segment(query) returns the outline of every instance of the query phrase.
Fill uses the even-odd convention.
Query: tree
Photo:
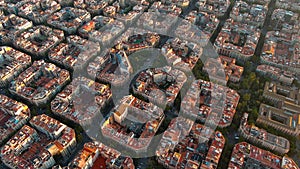
[[[258,78],[256,78],[256,81],[255,79],[252,85],[252,90],[255,91],[259,90],[259,85],[260,83]]]
[[[254,107],[252,110],[252,116],[256,119],[257,118],[259,114],[258,115],[258,111],[257,107]]]
[[[243,95],[243,100],[247,102],[251,99],[251,94],[247,93]]]
[[[256,64],[259,64],[260,62],[260,56],[254,55],[253,55],[251,59],[252,62]]]
[[[300,88],[300,83],[296,80],[294,80],[293,83],[293,85],[299,88]]]
[[[251,72],[249,75],[249,81],[251,84],[256,80],[256,76],[255,72]]]
[[[250,61],[246,61],[245,63],[244,70],[244,75],[247,74],[249,74],[251,70],[251,62]]]
[[[244,89],[250,89],[249,81],[248,78],[244,78],[242,82],[241,83],[241,87]]]

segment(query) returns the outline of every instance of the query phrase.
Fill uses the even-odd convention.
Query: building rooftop
[[[228,8],[230,4],[230,1],[228,0],[197,0],[196,4],[197,10],[202,11],[200,12],[205,12],[214,14],[218,16],[220,16],[224,15]]]
[[[15,7],[15,13],[34,22],[38,24],[43,23],[47,20],[47,18],[55,12],[61,9],[61,7],[59,3],[57,1],[53,0],[26,0],[24,1],[18,2]]]
[[[257,120],[257,122],[266,124],[275,128],[283,132],[293,136],[296,136],[300,134],[300,115],[298,114],[299,106],[291,105],[286,104],[288,103],[284,103],[291,107],[291,109],[290,109],[285,106],[282,108],[273,107],[265,104],[261,104],[260,107],[259,112],[259,116]]]
[[[38,105],[43,104],[50,100],[50,98],[54,96],[58,91],[61,88],[70,80],[70,76],[69,72],[65,70],[58,67],[51,63],[47,63],[42,60],[34,62],[31,67],[30,67],[24,71],[17,77],[11,82],[9,90],[13,93],[34,104]]]
[[[178,37],[183,40],[184,40],[195,43],[196,45],[200,47],[204,47],[208,42],[210,37],[210,33],[206,31],[211,31],[209,30],[200,28],[189,20],[186,20],[190,18],[182,19],[180,17],[179,22],[180,24],[176,27],[175,34]],[[211,28],[214,29],[212,25],[206,25],[209,27],[205,27],[209,29]],[[204,24],[200,24],[203,26],[204,26]],[[171,33],[171,37],[173,36]],[[170,35],[169,31],[168,34]],[[196,48],[198,48],[197,46]]]
[[[150,143],[152,138],[155,134],[163,121],[165,116],[162,109],[154,105],[154,104],[143,101],[136,98],[131,95],[124,97],[116,107],[111,111],[110,116],[104,123],[102,127],[102,132],[104,136],[117,141],[124,146],[137,152],[142,151],[146,151]]]
[[[272,82],[266,82],[263,95],[266,100],[270,101],[274,106],[263,104],[261,104],[259,111],[259,116],[257,120],[260,123],[264,123],[268,125],[272,126],[277,129],[291,135],[300,135],[300,117],[299,113],[300,107],[300,90],[297,88],[293,88],[289,86],[282,85],[278,83]]]
[[[99,111],[104,109],[110,101],[112,96],[112,93],[108,85],[101,84],[93,81],[84,77],[76,77],[69,85],[65,87],[63,91],[59,93],[51,103],[51,110],[56,114],[63,117],[71,120],[79,124],[84,126],[88,124],[91,124],[95,117],[101,112]]]
[[[252,124],[248,124],[248,114],[246,113],[244,113],[244,115],[242,119],[241,118],[240,131],[242,132],[252,138],[254,138],[253,139],[249,141],[258,142],[262,141],[263,143],[262,145],[266,147],[266,148],[270,147],[274,147],[272,149],[275,151],[280,153],[283,154],[288,152],[290,148],[290,141],[285,138],[269,133],[263,129],[261,129]],[[267,147],[265,145],[271,145]]]
[[[147,69],[139,73],[132,85],[133,92],[137,94],[142,96],[151,102],[162,106],[165,105],[172,105],[174,102],[179,93],[179,92],[186,81],[187,79],[186,75],[181,71],[176,69],[174,69],[168,66],[164,66],[166,67],[158,68],[153,68]]]
[[[276,25],[275,29],[280,29],[280,24],[284,24],[284,23],[288,24],[292,26],[295,24],[299,23],[299,21],[297,19],[299,18],[299,14],[295,12],[292,11],[279,8],[280,9],[275,9],[273,12],[271,17],[272,21],[277,22],[275,23]]]
[[[170,123],[167,130],[164,133],[156,150],[156,156],[164,158],[168,153],[168,151],[173,151],[176,145],[187,136],[188,136],[193,127],[194,123],[192,120],[179,116],[181,117],[174,118]]]
[[[299,35],[300,28],[299,23],[299,14],[295,12],[280,8],[279,9],[275,9],[271,17],[271,24],[272,30],[267,33],[265,40],[261,57],[262,57],[262,62],[266,64],[278,67],[282,69],[286,69],[295,72],[300,69],[300,64],[299,60],[300,56],[299,47],[300,46]],[[286,3],[287,5],[291,3]]]
[[[119,35],[123,32],[125,28],[123,23],[122,22],[109,17],[101,16],[95,16],[92,20],[88,22],[78,29],[78,32],[82,37],[91,39],[92,40],[99,42],[105,45],[109,44],[111,42]]]
[[[0,46],[0,87],[4,87],[6,85],[14,78],[24,70],[31,64],[31,57],[28,55],[14,49],[10,47],[6,46],[2,46],[1,48]]]
[[[186,95],[182,101],[181,106],[183,113],[187,115],[193,119],[198,119],[202,122],[205,122],[213,124],[217,124],[221,127],[225,127],[230,125],[232,121],[236,111],[237,106],[239,102],[240,97],[238,93],[234,90],[209,82],[202,80],[197,80],[192,83],[192,85]]]
[[[265,83],[264,92],[264,97],[268,98],[268,99],[277,101],[278,102],[291,102],[291,103],[296,105],[300,105],[300,90],[299,88],[283,85],[279,84],[281,83],[273,82],[267,82]],[[283,106],[278,105],[279,108]]]
[[[98,1],[100,0],[92,0],[86,1],[78,0],[74,0],[74,7],[77,8],[84,9],[88,11],[89,13],[97,15],[101,14],[102,11],[103,13],[103,9],[109,5],[108,1],[102,0]]]
[[[112,3],[112,4],[108,6],[103,9],[103,15],[109,17],[111,17],[117,19],[121,21],[125,24],[129,24],[135,21],[144,11],[144,10],[148,8],[149,4],[148,0],[147,2],[146,0],[145,3],[135,4],[126,2],[122,0],[119,0]]]
[[[163,45],[162,49],[162,53],[165,57],[169,65],[171,65],[174,67],[186,72],[191,72],[194,67],[202,53],[202,48],[200,48],[197,44],[176,38],[171,38]]]
[[[276,1],[276,7],[281,8],[288,9],[286,10],[291,10],[295,12],[299,11],[300,7],[300,2],[296,0],[280,0]]]
[[[91,15],[85,10],[70,7],[66,7],[50,16],[47,20],[47,23],[52,26],[62,30],[68,33],[69,34],[74,34],[80,26],[81,26],[85,23],[91,20]]]
[[[220,56],[216,59],[212,58],[209,58],[205,63],[204,70],[209,73],[210,78],[213,82],[214,81],[218,82],[222,84],[226,84],[228,81],[235,82],[239,82],[242,76],[244,69],[243,67],[236,65],[236,59],[234,58],[229,57],[225,56]],[[221,70],[220,68],[221,66]]]
[[[128,55],[138,50],[154,47],[158,44],[160,37],[158,34],[146,31],[135,34],[135,29],[128,29],[122,36],[117,39],[115,45],[111,48],[107,50],[102,53],[91,62],[90,63],[87,68],[88,74],[93,77],[94,77],[102,82],[111,84],[114,86],[121,86],[127,81],[128,81],[130,76],[133,71],[131,64],[128,58]]]
[[[220,157],[225,143],[225,139],[219,131],[215,132],[211,129],[202,125],[195,123],[188,131],[182,129],[176,130],[174,127],[177,125],[182,125],[182,120],[178,119],[174,119],[169,126],[167,130],[164,134],[161,140],[160,145],[156,153],[158,157],[158,162],[162,164],[167,168],[204,168],[217,168]],[[183,131],[187,132],[185,136],[181,135]],[[173,139],[176,134],[178,136]],[[174,123],[178,123],[174,126]],[[175,132],[179,132],[178,134]]]
[[[236,144],[233,150],[230,162],[228,166],[228,169],[241,169],[245,167],[267,168],[280,169],[299,169],[299,167],[290,158],[286,157],[280,157],[270,152],[256,147],[250,144],[245,142],[241,142]],[[285,163],[289,163],[288,165]]]
[[[89,142],[85,144],[83,148],[77,155],[73,160],[73,161],[69,163],[68,168],[77,169],[83,169],[87,167],[92,168],[90,169],[103,168],[118,168],[120,167],[126,169],[133,169],[135,168],[133,162],[133,160],[129,157],[125,157],[119,152],[118,151],[99,142]],[[92,159],[91,161],[90,163],[90,159]]]
[[[115,45],[114,48],[120,50],[124,50],[128,55],[140,50],[144,49],[157,47],[158,43],[159,44],[161,37],[159,34],[149,31],[137,28],[128,28],[126,32],[122,33],[122,35],[116,39]]]
[[[153,12],[157,11],[163,14],[170,14],[174,16],[179,16],[181,14],[182,10],[175,1],[175,3],[166,3],[168,2],[164,3],[159,1],[160,2],[154,2],[151,7],[150,6],[149,12]]]
[[[235,3],[235,4],[230,15],[230,17],[237,21],[244,23],[255,25],[255,24],[262,25],[263,25],[267,12],[267,4],[265,5],[258,4],[254,2],[255,3],[248,3],[244,1],[240,0]]]
[[[255,51],[256,45],[260,36],[260,28],[263,24],[266,16],[267,10],[267,5],[264,6],[260,4],[255,3],[248,3],[244,1],[237,1],[230,14],[230,19],[227,19],[221,31],[218,36],[214,45],[217,49],[218,53],[222,55],[235,57],[239,59],[245,60],[249,59],[249,57],[253,55]]]
[[[137,21],[137,23],[136,23],[139,28],[141,28],[155,32],[160,33],[158,34],[168,35],[172,29],[174,27],[172,27],[176,22],[178,20],[178,16],[177,15],[173,15],[169,13],[165,14],[158,13],[154,11],[154,12],[149,11],[144,13],[143,13]]]
[[[185,19],[198,26],[199,29],[205,33],[210,37],[217,27],[219,23],[219,20],[215,14],[213,14],[199,10],[200,11],[191,11],[185,18]]]
[[[271,31],[267,33],[266,38],[263,49],[262,58],[262,62],[267,64],[276,66],[277,67],[290,68],[288,67],[296,68],[300,69],[300,46],[299,37],[297,37],[294,33],[290,31],[294,30],[296,29],[290,28],[289,32],[282,31]],[[293,71],[295,70],[291,69],[289,69]],[[297,29],[300,30],[300,28]]]
[[[290,71],[281,69],[270,65],[268,65],[263,64],[258,66],[257,67],[256,71],[264,75],[266,75],[272,78],[273,80],[281,82],[285,84],[290,85],[292,84],[296,77],[296,74]]]
[[[37,26],[35,26],[25,31],[15,38],[14,45],[28,52],[34,56],[40,56],[45,57],[50,48],[54,47],[64,39],[64,32],[56,29],[54,29],[41,25]]]
[[[44,115],[35,116],[30,122],[33,128],[26,125],[21,128],[1,149],[1,158],[4,163],[11,168],[18,168],[22,169],[29,168],[38,168],[43,167],[48,168],[52,167],[55,163],[53,156],[61,154],[64,159],[69,156],[73,149],[76,144],[75,131],[72,129],[52,118],[43,114]]]
[[[70,35],[72,36],[67,37],[67,43],[62,43],[55,47],[51,49],[48,55],[49,55],[49,59],[54,62],[64,66],[70,69],[81,69],[85,66],[87,65],[88,61],[97,56],[100,52],[100,44],[98,43],[87,40],[75,35]]]
[[[31,115],[28,106],[20,102],[18,102],[4,95],[0,95],[0,132],[2,133],[0,137],[0,143],[6,139],[15,131],[21,128],[29,119]]]
[[[10,14],[6,16],[4,15],[0,15],[0,19],[1,19],[0,23],[1,27],[0,32],[1,39],[0,40],[1,44],[12,44],[16,37],[16,35],[20,34],[20,33],[29,28],[32,27],[32,22],[25,19],[17,16],[13,14]]]
[[[129,78],[131,71],[132,73],[132,68],[127,56],[127,55],[124,50],[116,50],[112,48],[112,49],[104,51],[101,55],[97,56],[92,62],[90,62],[87,68],[87,71],[89,75],[99,80],[104,83],[109,83],[113,85],[114,86],[120,86],[126,82]]]
[[[253,55],[260,35],[259,29],[255,26],[252,26],[248,24],[235,21],[232,19],[228,19],[223,27],[216,40],[215,44],[214,44],[216,48],[217,47],[219,55],[224,55],[226,56],[231,55],[231,52],[244,56],[246,59]]]

